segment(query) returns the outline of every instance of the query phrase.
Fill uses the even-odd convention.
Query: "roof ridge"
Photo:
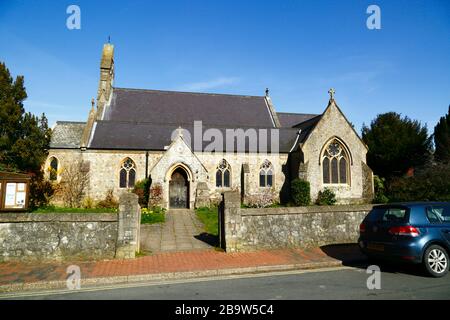
[[[66,123],[75,124],[86,124],[86,122],[78,121],[68,121],[62,120],[64,121],[56,121],[56,124],[60,123],[61,124],[68,124]]]
[[[151,89],[131,88],[115,87],[112,89],[117,90],[140,91],[146,92],[150,92],[171,93],[187,94],[204,95],[211,95],[216,96],[214,95],[227,96],[241,97],[248,98],[263,98],[266,96],[245,95],[230,94],[222,93],[217,93],[197,92],[182,91],[170,90],[159,90]]]
[[[309,113],[302,113],[286,112],[277,112],[277,114],[284,114],[299,115],[309,115],[316,116],[321,114]]]

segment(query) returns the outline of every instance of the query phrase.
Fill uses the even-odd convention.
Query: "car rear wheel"
[[[438,245],[430,245],[425,252],[423,262],[426,270],[431,276],[436,277],[441,277],[447,274],[449,270],[449,257],[445,249]]]

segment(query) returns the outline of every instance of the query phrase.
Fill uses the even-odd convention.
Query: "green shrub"
[[[31,210],[36,209],[40,207],[44,207],[48,206],[51,198],[55,193],[55,189],[53,185],[50,181],[46,180],[39,176],[33,176],[30,183],[30,201],[29,206]]]
[[[311,201],[310,192],[310,183],[307,181],[300,179],[296,179],[291,182],[291,193],[292,199],[295,205],[298,206],[305,206],[309,205]]]
[[[149,197],[150,184],[150,180],[148,178],[136,182],[133,192],[134,193],[138,195],[138,200],[141,207],[148,207]]]
[[[323,191],[319,191],[316,201],[316,204],[319,205],[334,205],[336,202],[336,196],[334,192],[330,189],[325,187]]]
[[[412,201],[450,201],[450,163],[444,164],[440,163],[420,170],[416,170],[416,175],[412,177],[398,177],[390,180],[387,186],[387,195],[391,202]]]
[[[374,175],[374,189],[375,193],[373,201],[373,203],[378,204],[387,203],[389,200],[387,196],[385,194],[386,190],[385,189],[385,179],[381,178],[376,175]]]

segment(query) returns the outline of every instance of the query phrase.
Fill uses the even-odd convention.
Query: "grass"
[[[32,213],[113,213],[117,212],[117,208],[73,208],[63,207],[49,206],[47,207],[42,207],[32,211]]]
[[[147,224],[164,223],[165,221],[165,209],[158,207],[156,207],[151,209],[143,208],[141,211],[141,224]]]
[[[199,219],[204,225],[205,229],[206,232],[217,237],[219,232],[218,227],[218,211],[217,207],[212,207],[210,208],[206,207],[202,207],[195,210]]]

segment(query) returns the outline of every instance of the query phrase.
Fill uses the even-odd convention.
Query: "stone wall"
[[[138,244],[139,234],[140,210],[136,195],[130,193],[129,196],[122,197],[118,213],[40,213],[36,214],[24,213],[10,213],[0,214],[0,261],[15,260],[62,260],[66,259],[79,260],[124,258],[134,258],[135,252],[139,250]]]
[[[256,209],[241,209],[239,201],[239,195],[235,192],[225,192],[221,216],[224,221],[223,225],[224,241],[221,245],[228,252],[291,247],[302,247],[302,248],[344,243],[353,243],[357,241],[359,233],[359,226],[368,212],[372,209],[372,205],[349,205],[327,206],[291,207]]]

